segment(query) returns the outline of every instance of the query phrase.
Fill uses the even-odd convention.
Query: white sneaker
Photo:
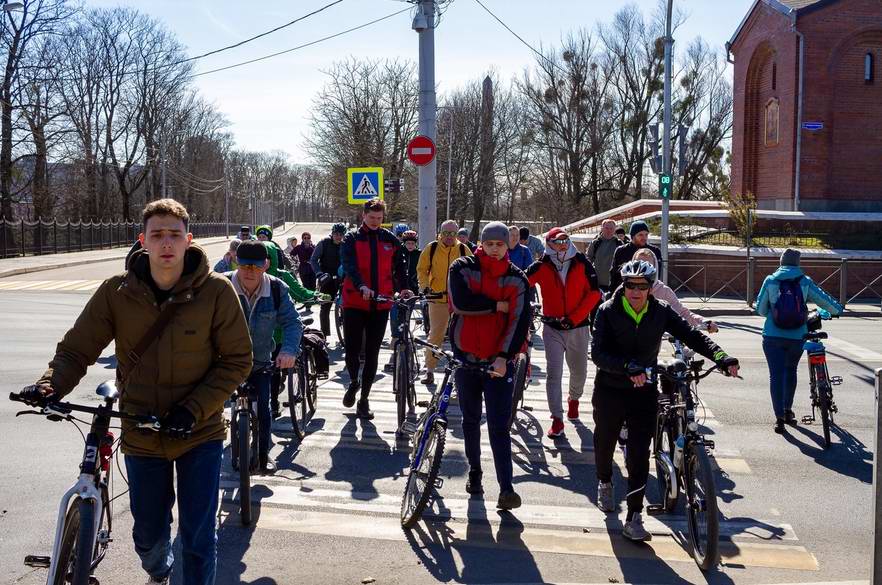
[[[607,483],[599,482],[598,489],[597,506],[603,511],[609,513],[615,511],[615,507],[613,490],[613,486],[612,482]]]
[[[651,540],[652,536],[645,528],[643,524],[641,513],[636,513],[631,520],[626,522],[623,532],[623,536],[631,541],[640,542],[647,542]]]

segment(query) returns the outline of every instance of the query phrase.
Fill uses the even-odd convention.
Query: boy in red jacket
[[[530,321],[527,299],[528,283],[523,273],[511,264],[508,257],[508,228],[500,222],[491,222],[482,231],[482,244],[473,256],[460,257],[451,264],[448,280],[448,300],[453,315],[450,325],[450,338],[456,357],[470,363],[493,363],[489,374],[475,370],[458,369],[455,380],[463,419],[462,423],[466,454],[470,467],[466,491],[471,494],[483,494],[480,452],[480,428],[483,398],[486,402],[486,416],[489,436],[500,492],[497,508],[512,509],[521,506],[521,499],[514,490],[511,444],[508,424],[513,398],[512,361],[524,345]]]
[[[589,316],[601,299],[595,268],[583,253],[579,252],[564,229],[557,227],[546,233],[546,250],[542,259],[532,265],[527,272],[530,287],[538,285],[542,292],[543,316],[554,320],[544,322],[543,335],[547,364],[546,392],[553,423],[547,435],[552,438],[560,436],[564,431],[561,384],[564,358],[570,371],[570,377],[567,415],[570,420],[578,419],[579,400],[583,393],[586,380],[590,340]]]

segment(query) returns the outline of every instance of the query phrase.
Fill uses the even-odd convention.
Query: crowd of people
[[[542,336],[547,366],[545,388],[551,420],[547,435],[553,439],[565,433],[565,419],[578,420],[590,362],[596,367],[592,395],[598,508],[614,512],[613,456],[622,425],[628,426],[625,537],[639,542],[651,539],[641,520],[657,406],[656,379],[647,373],[656,365],[663,336],[670,333],[729,375],[738,375],[739,364],[701,331],[716,332],[717,325],[691,313],[659,277],[660,251],[649,243],[649,228],[644,221],[631,222],[628,232],[609,219],[582,253],[564,227],[553,227],[540,239],[526,228],[491,222],[482,227],[478,244],[470,241],[470,232],[452,220],[443,221],[433,241],[420,250],[417,233],[404,225],[385,230],[386,206],[379,198],[364,203],[361,225],[351,231],[340,222],[315,244],[308,231],[277,245],[271,226],[243,227],[211,271],[204,249],[192,243],[186,208],[172,199],[148,203],[143,213],[144,229],[121,274],[103,282],[59,346],[45,373],[21,394],[36,405],[68,395],[110,342],[115,341],[124,411],[160,416],[168,440],[124,427],[122,447],[129,476],[135,547],[152,583],[167,582],[173,560],[169,531],[172,507],[177,497],[185,584],[212,583],[214,578],[218,481],[224,437],[223,406],[238,385],[249,378],[258,392],[259,466],[263,473],[273,473],[271,422],[277,403],[280,370],[294,366],[305,330],[294,302],[322,301],[319,327],[330,337],[330,300],[341,298],[347,386],[342,403],[360,418],[373,419],[369,402],[381,348],[391,318],[393,337],[401,321],[390,298],[432,292],[425,315],[429,322],[428,342],[441,346],[447,339],[456,357],[466,363],[486,365],[485,370],[461,368],[455,376],[468,467],[466,492],[479,497],[484,491],[480,449],[482,416],[486,421],[499,491],[498,508],[510,510],[523,504],[513,485],[512,446],[508,423],[513,401],[513,365],[534,333],[533,301],[541,297]],[[804,324],[786,329],[781,323],[782,300],[793,294],[837,313],[842,309],[800,270],[798,252],[790,249],[781,257],[781,268],[764,282],[758,301],[758,313],[767,316],[762,346],[768,358],[776,433],[795,421],[792,406]],[[132,359],[146,329],[169,311],[177,316],[147,344],[148,350]],[[435,385],[436,357],[427,351],[422,384]],[[562,385],[565,364],[569,370],[565,416]]]

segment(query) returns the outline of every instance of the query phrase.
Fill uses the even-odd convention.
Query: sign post
[[[347,188],[348,202],[354,205],[358,205],[375,198],[384,199],[384,192],[383,167],[354,167],[347,169]]]

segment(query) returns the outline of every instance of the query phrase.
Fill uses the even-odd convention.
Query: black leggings
[[[657,390],[652,385],[637,389],[595,388],[592,396],[593,416],[595,425],[594,434],[595,463],[599,481],[607,483],[612,481],[613,466],[613,458],[622,424],[627,423],[628,431],[626,464],[628,475],[628,493],[627,498],[628,520],[634,514],[642,511],[649,470],[650,446],[656,423],[657,409]]]
[[[368,311],[346,308],[344,314],[345,362],[351,381],[361,380],[361,399],[367,399],[377,370],[380,345],[384,337],[388,321],[389,311]],[[363,348],[365,359],[361,377],[359,378],[360,356]],[[362,341],[364,335],[365,347],[362,348]]]
[[[325,303],[320,306],[320,325],[322,332],[327,339],[330,335],[331,330],[330,323],[330,313],[332,309],[332,304]],[[339,286],[337,280],[328,280],[322,288],[321,286],[321,292],[330,296],[332,300],[336,298],[339,290]]]

